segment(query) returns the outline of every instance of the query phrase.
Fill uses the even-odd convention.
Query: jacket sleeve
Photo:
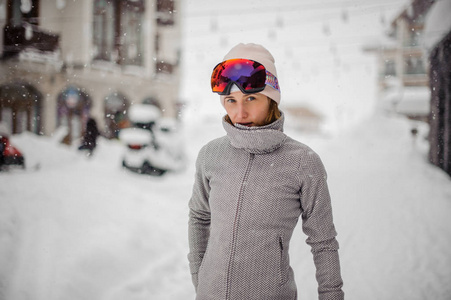
[[[342,289],[343,282],[341,276],[340,266],[338,252],[339,245],[335,237],[337,234],[333,222],[331,202],[330,196],[327,184],[327,176],[323,165],[318,155],[311,150],[301,162],[301,187],[302,225],[303,231],[308,237],[306,241],[311,247],[316,271],[316,277],[318,284],[319,300],[341,300],[345,298]]]
[[[188,257],[192,279],[194,286],[197,291],[197,276],[208,242],[210,230],[210,212],[209,201],[208,203],[210,189],[208,180],[205,174],[205,146],[199,153],[196,163],[196,171],[192,195],[189,204],[189,212],[188,233],[190,253],[189,252]]]

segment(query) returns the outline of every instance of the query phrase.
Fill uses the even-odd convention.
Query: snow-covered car
[[[169,171],[176,171],[180,170],[185,166],[185,162],[183,140],[176,120],[161,117],[161,112],[156,106],[145,104],[135,104],[129,108],[129,118],[133,125],[131,128],[122,129],[119,134],[119,138],[126,146],[126,150],[123,157],[122,165],[128,169],[139,173],[160,176]]]
[[[7,132],[0,127],[0,170],[7,168],[11,166],[18,166],[25,169],[25,162],[23,154],[15,147],[11,143]]]

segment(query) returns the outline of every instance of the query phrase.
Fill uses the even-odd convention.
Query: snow
[[[399,103],[397,103],[396,108],[396,112],[407,115],[428,116],[430,111],[430,103],[431,95],[429,86],[407,86],[402,89]]]
[[[31,47],[24,50],[19,53],[19,59],[25,61],[32,62],[45,63],[49,70],[51,66],[55,71],[60,71],[63,66],[63,61],[61,60],[61,56],[60,51],[41,51]]]
[[[119,137],[119,139],[124,143],[130,144],[134,144],[149,145],[152,141],[153,139],[150,131],[148,130],[143,129],[139,128],[127,128],[120,130]]]
[[[157,107],[153,105],[145,104],[133,104],[129,109],[129,117],[132,122],[139,123],[145,123],[154,122],[161,117],[161,110]]]
[[[124,147],[120,142],[101,139],[94,155],[89,159],[72,147],[59,144],[52,137],[39,137],[28,133],[12,136],[12,142],[25,153],[28,168],[24,171],[16,170],[0,173],[0,299],[74,299],[136,300],[141,299],[194,299],[194,291],[191,284],[186,255],[188,251],[187,230],[188,213],[187,204],[192,188],[195,158],[200,147],[208,141],[224,134],[220,120],[201,115],[196,119],[185,120],[186,149],[189,165],[186,170],[157,177],[138,175],[121,168],[121,159]],[[398,117],[374,114],[355,127],[335,135],[302,135],[286,124],[287,134],[308,144],[320,154],[328,172],[336,226],[339,234],[341,264],[347,299],[451,299],[451,258],[449,251],[451,244],[451,186],[450,177],[427,162],[427,126]],[[317,296],[314,269],[309,247],[304,242],[306,237],[297,226],[290,250],[299,292],[303,299],[313,299]],[[418,127],[419,135],[414,139],[409,132],[412,127]]]

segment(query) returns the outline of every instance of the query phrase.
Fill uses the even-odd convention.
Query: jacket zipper
[[[279,241],[280,259],[279,265],[280,271],[279,269],[280,275],[280,283],[281,285],[285,283],[284,263],[284,258],[285,260],[284,253],[284,246],[283,237],[281,236],[279,236]]]
[[[250,153],[250,155],[248,163],[241,186],[238,199],[235,216],[232,235],[231,252],[228,265],[226,281],[226,295],[225,299],[228,300],[230,299],[231,277],[233,261],[234,256],[235,256],[237,240],[238,227],[244,195],[244,191],[247,184],[247,179],[248,179],[251,167],[255,154]]]

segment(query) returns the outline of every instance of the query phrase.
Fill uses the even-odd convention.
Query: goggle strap
[[[276,76],[271,73],[267,70],[265,68],[266,72],[266,79],[265,84],[266,84],[272,87],[276,90],[280,92],[280,88]]]

